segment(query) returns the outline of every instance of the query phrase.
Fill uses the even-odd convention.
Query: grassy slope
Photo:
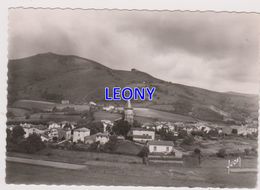
[[[258,106],[257,105],[257,96],[244,95],[231,93],[220,93],[183,85],[165,82],[140,71],[128,71],[114,70],[106,67],[94,61],[74,56],[66,56],[49,53],[47,54],[41,54],[26,58],[17,60],[10,60],[8,65],[9,69],[8,75],[9,79],[8,92],[9,104],[13,104],[14,100],[21,99],[46,100],[43,96],[45,92],[62,95],[64,99],[68,99],[75,103],[81,103],[92,100],[96,102],[102,102],[104,98],[104,87],[107,86],[153,86],[157,87],[156,93],[153,102],[140,102],[143,106],[177,113],[185,115],[192,114],[192,116],[203,120],[209,118],[221,120],[221,114],[209,108],[213,106],[215,110],[221,110],[230,114],[230,117],[238,120],[246,117],[250,115],[256,118]]]

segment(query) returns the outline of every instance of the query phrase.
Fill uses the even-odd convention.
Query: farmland
[[[44,101],[26,100],[19,100],[15,102],[14,102],[12,106],[12,107],[17,108],[29,110],[37,109],[38,110],[45,111],[49,111],[53,109],[55,107],[58,109],[62,109],[68,107],[74,108],[77,111],[82,111],[89,110],[89,106],[87,105],[68,104],[62,104],[50,102]]]
[[[152,109],[146,108],[135,108],[134,111],[135,111],[135,115],[141,117],[153,118],[157,118],[159,120],[173,121],[171,122],[179,121],[194,121],[194,119],[190,117],[177,114],[171,113],[166,112]]]

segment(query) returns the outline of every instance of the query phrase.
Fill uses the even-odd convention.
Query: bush
[[[195,154],[200,155],[201,154],[201,150],[199,148],[195,148],[194,151]]]
[[[41,140],[40,136],[36,134],[32,134],[26,139],[25,144],[25,149],[27,153],[34,153],[44,148],[45,146],[45,145]]]
[[[227,156],[226,149],[223,148],[221,149],[217,152],[217,156],[223,158],[226,156]]]
[[[250,150],[251,149],[248,148],[244,149],[245,155],[250,155]]]
[[[186,137],[185,137],[182,143],[182,144],[187,145],[192,145],[194,142],[194,140],[193,136],[188,136]]]

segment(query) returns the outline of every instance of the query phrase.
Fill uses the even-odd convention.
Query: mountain
[[[104,102],[104,88],[117,86],[122,87],[129,86],[131,87],[152,86],[156,87],[156,92],[152,102],[146,101],[143,102],[139,101],[132,102],[137,106],[146,107],[192,116],[198,119],[214,121],[234,120],[243,121],[246,117],[250,117],[256,119],[258,115],[258,96],[254,95],[248,95],[233,93],[222,93],[184,85],[167,82],[156,78],[144,72],[133,69],[131,71],[115,70],[94,61],[76,56],[70,55],[61,55],[50,53],[45,53],[25,58],[9,60],[8,67],[8,105],[11,106],[17,100],[22,99],[43,100],[60,102],[63,99],[67,99],[74,103],[83,103],[91,101],[100,102]],[[120,104],[121,102],[115,102]]]

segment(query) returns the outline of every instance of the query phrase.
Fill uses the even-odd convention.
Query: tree
[[[136,120],[134,120],[133,125],[134,128],[141,128],[141,124]]]
[[[208,132],[208,136],[215,137],[219,136],[218,135],[218,131],[216,129],[212,129]]]
[[[17,141],[18,140],[23,138],[25,133],[24,129],[20,126],[15,126],[12,131],[12,138],[16,143]]]
[[[11,142],[12,138],[12,132],[8,127],[6,130],[7,137],[6,138],[7,145]]]
[[[110,136],[109,140],[105,145],[105,147],[104,147],[106,151],[113,152],[116,150],[117,144],[117,136],[111,135],[113,136]]]
[[[25,119],[30,119],[30,114],[28,113],[25,114]]]
[[[238,134],[238,130],[236,129],[232,129],[231,133],[234,134]]]
[[[197,158],[198,156],[199,166],[201,163],[201,150],[199,148],[195,148],[194,150],[194,154]]]
[[[31,134],[26,140],[26,151],[29,153],[34,153],[44,148],[45,146],[43,142],[41,140],[40,136],[36,134]]]
[[[188,136],[186,137],[185,137],[182,143],[182,144],[187,145],[192,145],[194,141],[194,137],[192,136]]]
[[[221,149],[217,152],[217,156],[223,158],[227,155],[226,153],[226,149],[223,148]]]
[[[131,126],[127,121],[123,120],[119,120],[117,121],[116,121],[112,129],[113,132],[117,135],[121,135],[125,137],[127,137],[127,135],[130,130]]]
[[[180,138],[184,138],[188,136],[187,131],[183,130],[180,130],[178,136]]]

